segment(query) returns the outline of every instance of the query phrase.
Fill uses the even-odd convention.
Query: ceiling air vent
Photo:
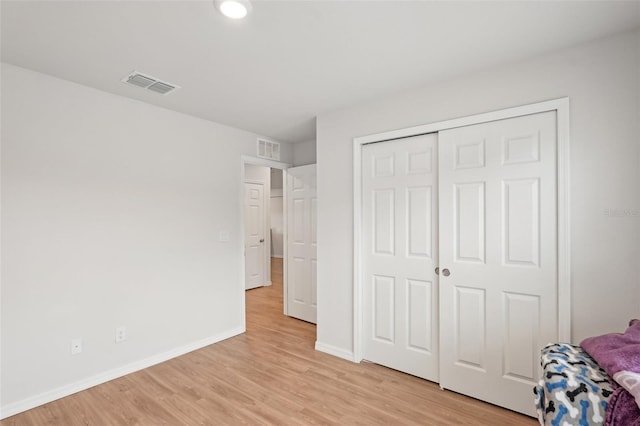
[[[276,142],[269,141],[264,139],[258,139],[257,141],[258,147],[257,145],[258,151],[258,157],[279,161],[280,159],[280,144]]]
[[[161,94],[166,94],[180,87],[179,86],[165,82],[161,81],[157,78],[134,71],[126,77],[122,79],[123,82],[142,88]]]

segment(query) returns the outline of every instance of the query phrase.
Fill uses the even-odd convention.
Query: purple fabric
[[[601,366],[612,377],[617,373],[621,371],[629,371],[640,373],[640,320],[635,319],[630,321],[630,325],[624,333],[614,333],[588,338],[582,341],[581,345]]]
[[[615,390],[609,403],[605,425],[610,426],[640,426],[640,320],[630,320],[629,326],[624,333],[614,333],[588,338],[582,341],[581,345],[584,349],[621,387]]]
[[[611,396],[606,413],[605,426],[640,426],[640,410],[636,404],[634,399],[623,387],[618,387]]]

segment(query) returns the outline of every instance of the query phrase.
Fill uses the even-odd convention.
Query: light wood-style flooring
[[[17,415],[0,422],[2,426],[55,425],[303,425],[329,424],[338,425],[537,425],[534,419],[448,391],[442,391],[436,384],[371,363],[355,364],[314,350],[315,325],[286,317],[282,313],[282,259],[272,259],[272,286],[247,291],[247,333],[235,337]]]

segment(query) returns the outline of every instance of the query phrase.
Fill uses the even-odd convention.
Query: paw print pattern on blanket
[[[583,426],[604,424],[605,412],[612,391],[611,380],[606,374],[581,347],[567,344],[553,344],[544,348],[541,356],[542,379],[534,389],[535,401],[540,425],[567,426],[577,425]]]

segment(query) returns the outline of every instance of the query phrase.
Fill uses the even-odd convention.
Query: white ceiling
[[[281,141],[298,142],[315,139],[315,115],[474,71],[521,59],[631,29],[640,26],[640,2],[592,1],[483,2],[381,1],[253,1],[253,12],[243,21],[228,20],[215,11],[212,1],[1,1],[2,60],[6,62],[202,118],[259,133]],[[165,97],[127,85],[119,81],[133,69],[183,87]]]

